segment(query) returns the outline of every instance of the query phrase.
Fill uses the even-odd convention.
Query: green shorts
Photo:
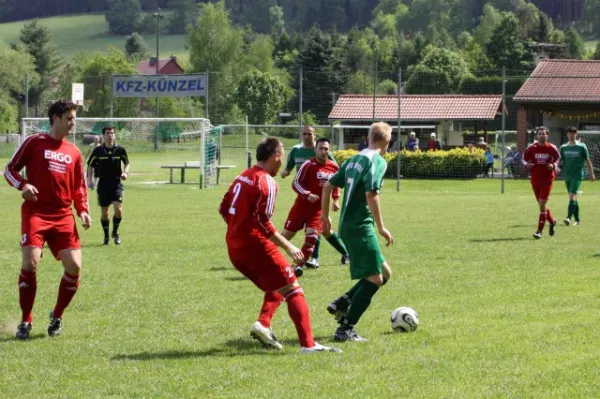
[[[342,233],[341,237],[348,251],[350,258],[350,264],[351,280],[359,279],[374,275],[382,274],[382,266],[385,260],[382,254],[378,239],[374,231],[366,233],[358,234],[347,233],[347,234]]]
[[[577,194],[581,186],[582,180],[581,178],[574,178],[566,180],[565,180],[567,191],[572,194]]]

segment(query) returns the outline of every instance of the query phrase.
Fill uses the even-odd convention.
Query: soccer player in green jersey
[[[586,145],[576,140],[578,130],[574,127],[570,127],[567,132],[568,142],[560,147],[561,165],[567,189],[569,195],[568,216],[564,220],[565,225],[569,226],[571,223],[571,218],[574,217],[573,225],[578,225],[580,221],[579,206],[577,196],[584,174],[584,166],[588,166],[590,182],[594,182],[595,178],[593,166],[589,158],[589,153]]]
[[[391,276],[391,270],[381,252],[374,226],[376,224],[380,235],[385,238],[387,247],[394,242],[392,235],[384,226],[380,203],[380,193],[387,164],[382,156],[388,148],[391,137],[391,127],[386,123],[381,122],[372,124],[368,134],[369,147],[346,161],[339,170],[324,186],[321,201],[323,229],[331,229],[331,220],[329,216],[330,199],[334,186],[345,188],[339,226],[340,235],[350,253],[350,266],[351,278],[358,281],[347,293],[330,304],[328,311],[333,314],[337,312],[345,313],[339,319],[340,325],[335,332],[334,341],[367,341],[355,332],[354,327],[370,304],[373,297],[379,289]]]
[[[316,156],[315,148],[316,144],[316,135],[314,127],[310,125],[303,125],[302,130],[302,143],[295,145],[289,153],[286,165],[280,176],[285,179],[291,173],[294,168],[298,171],[303,164]],[[320,235],[313,249],[312,257],[305,262],[305,265],[310,268],[318,268],[319,264],[318,260],[320,251],[321,236]],[[333,234],[325,238],[338,252],[343,246],[336,235]],[[342,254],[341,262],[344,266],[349,263],[349,259],[346,254]],[[330,151],[326,156],[335,163],[335,159]],[[292,238],[293,234],[283,233],[288,240]]]

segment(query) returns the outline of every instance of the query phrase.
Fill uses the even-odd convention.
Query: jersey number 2
[[[233,192],[234,196],[230,207],[229,210],[229,214],[234,215],[236,214],[236,210],[235,205],[236,200],[237,200],[241,190],[241,183],[236,183],[233,188]]]

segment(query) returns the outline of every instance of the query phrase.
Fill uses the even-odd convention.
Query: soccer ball
[[[417,329],[419,322],[418,316],[415,310],[409,307],[400,307],[391,312],[391,323],[392,329],[396,332],[413,332]]]

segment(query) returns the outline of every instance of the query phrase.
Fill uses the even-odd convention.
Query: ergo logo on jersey
[[[44,153],[44,158],[47,159],[57,161],[68,164],[72,164],[72,158],[70,155],[57,152],[49,150],[45,150]]]
[[[330,173],[318,171],[317,174],[317,178],[320,180],[329,180],[334,174],[335,173]]]
[[[550,155],[545,153],[536,153],[535,156],[536,160],[541,161],[548,161],[548,160],[550,157]]]

